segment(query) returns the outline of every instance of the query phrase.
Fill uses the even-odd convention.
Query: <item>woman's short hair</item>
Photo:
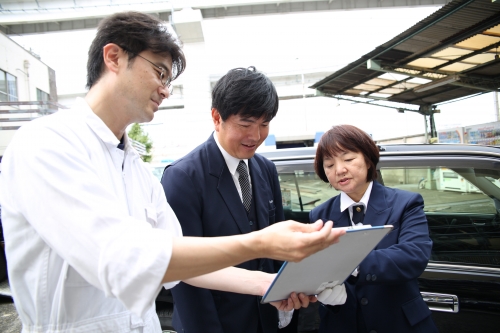
[[[379,149],[371,137],[367,133],[356,127],[351,125],[336,125],[323,134],[317,147],[314,165],[316,173],[322,181],[329,183],[324,170],[323,163],[324,159],[336,156],[343,152],[350,151],[362,154],[368,167],[367,178],[367,182],[371,181],[377,178],[376,166],[379,161]]]

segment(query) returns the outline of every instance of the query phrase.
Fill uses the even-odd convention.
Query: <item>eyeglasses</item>
[[[138,54],[137,55],[137,56],[145,60],[151,64],[160,71],[160,80],[163,86],[167,88],[169,92],[169,93],[171,96],[173,92],[173,88],[171,85],[171,77],[167,75],[167,71],[162,67],[159,66],[155,64],[149,60]]]

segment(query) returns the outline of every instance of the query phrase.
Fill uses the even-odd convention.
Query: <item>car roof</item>
[[[390,156],[399,155],[432,155],[436,154],[443,155],[454,155],[458,154],[490,156],[500,157],[500,146],[473,145],[471,144],[390,144],[386,145],[379,145],[381,158],[386,155]],[[314,159],[316,152],[316,147],[305,147],[301,148],[295,148],[279,149],[272,151],[267,151],[259,154],[273,161],[288,160]]]

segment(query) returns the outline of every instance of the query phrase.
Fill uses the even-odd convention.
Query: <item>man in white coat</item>
[[[87,86],[89,90],[85,98],[78,101],[74,108],[35,120],[19,129],[3,156],[0,178],[0,200],[5,237],[9,277],[16,306],[25,332],[162,332],[154,307],[154,300],[162,285],[169,289],[181,280],[206,288],[262,295],[272,281],[272,275],[226,267],[264,256],[279,260],[297,261],[336,242],[343,232],[332,228],[332,222],[304,225],[293,222],[282,222],[260,231],[238,236],[211,238],[184,237],[176,217],[166,200],[162,187],[145,166],[129,142],[125,130],[131,123],[151,121],[163,99],[170,97],[170,82],[181,74],[185,66],[185,58],[178,44],[167,31],[164,24],[153,16],[134,12],[116,14],[101,21],[95,38],[89,50]],[[299,304],[290,299],[274,304],[281,310],[307,306],[308,301]],[[242,277],[249,283],[240,283]]]

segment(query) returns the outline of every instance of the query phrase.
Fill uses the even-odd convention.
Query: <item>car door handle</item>
[[[459,313],[459,304],[457,295],[435,293],[421,292],[422,297],[428,306],[430,310],[435,311],[446,312]]]

